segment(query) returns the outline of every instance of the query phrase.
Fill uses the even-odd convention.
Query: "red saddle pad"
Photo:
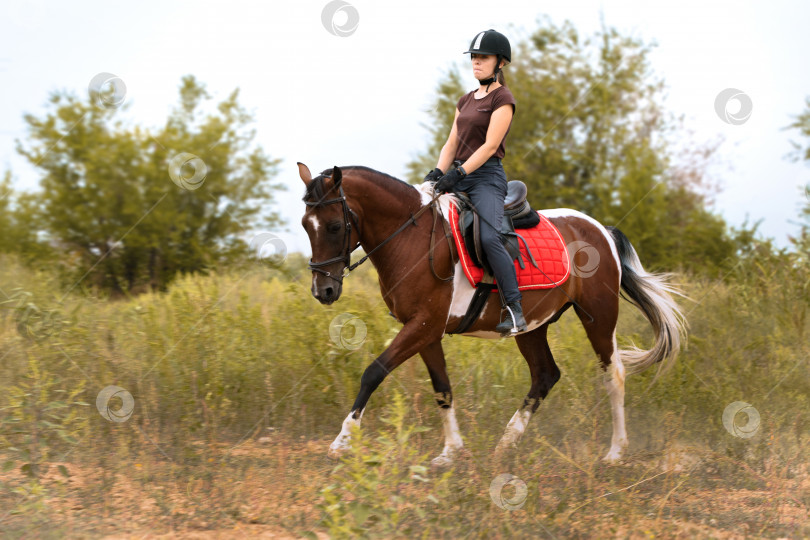
[[[570,261],[566,246],[557,228],[544,216],[538,212],[540,219],[540,224],[530,229],[517,229],[518,233],[526,240],[537,263],[540,268],[535,268],[526,252],[526,248],[523,242],[519,240],[520,251],[523,256],[525,268],[521,269],[517,259],[514,263],[516,270],[519,290],[525,290],[551,288],[561,284],[568,278],[570,271]],[[473,287],[483,279],[484,272],[482,268],[474,265],[464,243],[458,222],[458,211],[455,205],[451,205],[449,219],[456,246],[464,273]]]

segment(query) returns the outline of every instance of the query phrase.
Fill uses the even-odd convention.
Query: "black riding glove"
[[[450,171],[439,179],[434,186],[434,191],[437,193],[446,193],[452,190],[455,185],[466,176],[459,168],[457,168]]]
[[[425,177],[423,182],[435,182],[441,178],[445,174],[439,168],[435,168],[435,169],[428,173]]]

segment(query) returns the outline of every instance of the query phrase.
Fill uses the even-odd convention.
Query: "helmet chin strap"
[[[486,84],[487,86],[486,91],[489,92],[489,87],[492,83],[496,81],[497,76],[500,69],[499,65],[501,59],[501,55],[497,55],[496,62],[496,67],[492,77],[485,79],[478,79],[481,85]]]

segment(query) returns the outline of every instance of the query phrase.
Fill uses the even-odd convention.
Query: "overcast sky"
[[[0,170],[12,169],[17,189],[37,188],[38,172],[15,153],[13,140],[25,138],[23,113],[44,114],[48,92],[62,88],[84,96],[91,79],[100,72],[114,73],[126,83],[127,115],[139,125],[155,129],[162,125],[177,100],[181,76],[193,73],[219,102],[238,86],[241,103],[256,115],[257,142],[273,157],[283,158],[279,179],[289,190],[278,195],[279,207],[290,231],[281,235],[291,251],[310,252],[300,221],[302,188],[295,162],[305,162],[313,172],[336,165],[365,165],[404,179],[407,162],[428,145],[428,109],[439,79],[455,64],[463,68],[469,91],[477,87],[464,52],[477,32],[493,27],[506,35],[514,46],[539,28],[538,18],[547,14],[556,25],[569,19],[584,37],[599,29],[601,18],[624,34],[657,43],[651,58],[653,68],[667,83],[667,109],[683,116],[695,142],[724,138],[714,172],[724,183],[715,208],[733,225],[762,218],[761,232],[785,246],[803,199],[799,188],[810,180],[810,167],[785,160],[798,133],[782,129],[803,110],[805,97],[810,95],[810,71],[807,67],[809,2],[695,1],[662,2],[597,0],[540,2],[411,0],[407,2],[352,0],[324,23],[325,0],[288,2],[200,2],[145,1],[141,2],[2,0],[0,25],[0,71],[3,98],[0,102]],[[738,89],[751,99],[751,114],[743,123],[725,123],[715,111],[715,99],[726,88]],[[739,114],[740,101],[730,101],[728,113]]]

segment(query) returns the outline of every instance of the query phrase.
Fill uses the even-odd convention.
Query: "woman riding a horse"
[[[515,267],[501,240],[498,229],[502,221],[507,187],[507,178],[500,160],[505,156],[505,140],[510,128],[516,102],[505,82],[501,68],[511,61],[511,47],[507,38],[492,28],[475,35],[466,54],[470,52],[474,76],[479,82],[479,88],[466,94],[459,99],[451,132],[442,150],[436,168],[425,177],[426,182],[435,182],[434,189],[437,193],[452,191],[467,193],[481,219],[481,243],[497,282],[506,316],[495,328],[503,335],[514,335],[527,329],[520,301],[522,296],[518,288]],[[452,162],[458,160],[463,164],[448,172]]]
[[[467,279],[453,242],[436,223],[440,214],[448,217],[456,196],[434,193],[453,190],[467,192],[484,222],[500,224],[507,182],[499,158],[504,155],[503,142],[511,123],[515,101],[508,88],[493,80],[510,56],[509,42],[499,33],[491,29],[476,35],[470,48],[474,73],[482,85],[459,100],[453,127],[436,168],[418,188],[372,168],[359,166],[333,167],[313,176],[306,164],[298,163],[299,176],[306,186],[303,223],[312,247],[312,295],[325,306],[340,299],[344,276],[367,258],[376,267],[383,301],[403,327],[387,347],[364,371],[357,396],[328,454],[334,458],[351,449],[351,429],[359,425],[371,395],[392,371],[418,353],[429,372],[444,431],[444,450],[432,462],[439,467],[450,464],[464,445],[456,420],[453,396],[442,345],[443,336],[463,322],[477,290]],[[624,415],[625,375],[654,365],[669,366],[676,360],[686,323],[672,295],[681,293],[668,282],[668,275],[646,272],[628,238],[618,228],[606,227],[589,216],[570,208],[541,210],[539,214],[554,226],[563,245],[564,266],[572,271],[567,279],[548,288],[517,289],[514,266],[493,231],[485,245],[498,284],[506,301],[507,315],[502,321],[502,301],[490,294],[479,314],[465,329],[462,335],[499,339],[504,331],[517,334],[515,340],[528,365],[531,381],[529,391],[508,423],[496,451],[517,446],[530,419],[561,376],[547,341],[547,329],[571,307],[581,322],[606,377],[605,382],[612,410],[613,434],[606,460],[617,461],[628,443]],[[654,342],[649,350],[617,347],[616,331],[621,293],[643,313],[653,328]],[[351,252],[361,245],[367,255],[352,265]],[[589,267],[577,269],[576,255],[586,253]],[[445,173],[454,158],[463,160],[461,167]]]

